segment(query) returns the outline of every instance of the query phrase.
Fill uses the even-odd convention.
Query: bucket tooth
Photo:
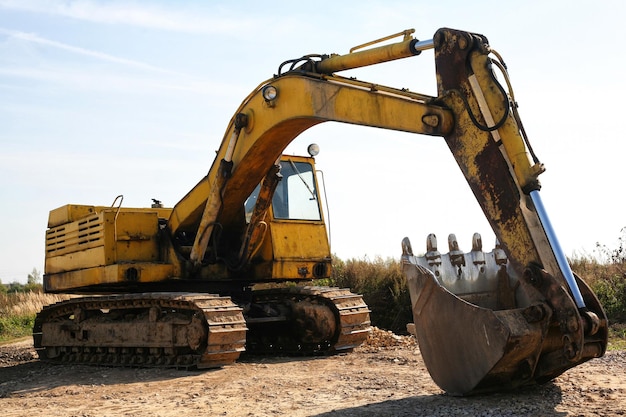
[[[434,265],[441,265],[441,255],[437,248],[437,238],[435,234],[429,234],[427,237],[427,251],[425,257],[428,261],[429,264]]]
[[[498,265],[503,265],[507,263],[508,262],[508,258],[506,254],[502,248],[501,247],[500,243],[497,239],[496,242],[495,247],[493,251],[495,260]]]
[[[464,253],[460,250],[459,246],[458,241],[455,234],[451,234],[448,236],[449,254],[449,258],[452,265],[459,267],[465,266],[465,257]],[[459,270],[459,276],[461,271]]]
[[[474,233],[472,239],[472,251],[481,251],[482,253],[482,238],[480,234],[478,233]]]
[[[402,255],[405,256],[413,256],[413,253],[412,246],[408,237],[403,238],[403,239],[401,243],[402,249]]]
[[[482,236],[478,233],[474,233],[472,240],[472,250],[469,255],[472,260],[472,263],[477,266],[486,264],[485,254],[482,250]]]

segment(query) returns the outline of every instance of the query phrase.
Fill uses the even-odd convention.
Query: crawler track
[[[349,351],[363,343],[371,331],[369,309],[360,295],[355,294],[346,289],[329,287],[306,286],[277,289],[254,291],[252,305],[257,307],[257,313],[247,308],[246,319],[249,327],[247,351],[253,353],[269,353],[304,354],[327,353]]]
[[[361,296],[344,289],[328,287],[292,287],[277,289],[253,291],[252,300],[240,303],[244,310],[227,297],[208,294],[184,293],[153,293],[86,297],[71,299],[45,307],[36,317],[33,333],[35,347],[41,359],[59,362],[84,363],[100,365],[153,367],[206,368],[220,367],[235,362],[245,349],[252,353],[275,354],[311,354],[349,351],[363,343],[370,332],[369,310]]]
[[[45,307],[37,316],[33,330],[34,344],[40,358],[55,361],[127,366],[186,367],[211,368],[234,363],[244,349],[247,329],[241,309],[228,298],[207,294],[181,293],[148,293],[144,294],[87,297],[68,300]]]

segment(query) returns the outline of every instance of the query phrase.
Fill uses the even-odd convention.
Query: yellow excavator
[[[283,62],[274,77],[262,83],[246,98],[233,116],[208,174],[172,208],[165,208],[157,201],[149,208],[127,208],[121,195],[109,206],[67,205],[50,212],[47,234],[44,285],[47,292],[85,294],[44,308],[35,319],[34,342],[40,357],[47,360],[117,365],[216,368],[236,361],[242,351],[290,353],[343,352],[362,344],[370,332],[369,310],[361,296],[340,288],[312,286],[310,281],[331,277],[331,256],[313,157],[318,149],[311,145],[308,158],[281,155],[288,144],[302,132],[319,123],[330,121],[443,137],[491,225],[499,243],[493,252],[483,253],[480,235],[475,235],[471,253],[461,252],[454,236],[449,239],[450,253],[440,254],[435,236],[429,236],[426,255],[416,257],[407,238],[402,241],[402,263],[411,295],[416,334],[425,363],[437,385],[451,394],[466,395],[544,382],[589,359],[603,355],[607,341],[607,318],[594,294],[582,280],[571,272],[540,201],[538,176],[545,170],[531,149],[522,126],[504,63],[483,35],[445,28],[438,30],[431,40],[418,41],[410,30],[356,47],[345,55],[308,55]],[[338,75],[342,71],[415,56],[434,48],[438,93],[436,97]],[[505,80],[506,88],[497,80],[496,73]]]

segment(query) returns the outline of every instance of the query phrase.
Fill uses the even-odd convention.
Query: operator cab
[[[281,279],[297,279],[326,278],[330,276],[331,251],[323,214],[314,158],[319,150],[316,145],[310,145],[309,150],[311,157],[282,155],[280,159],[280,170],[273,177],[276,181],[274,191],[264,197],[264,183],[259,184],[244,203],[246,222],[249,228],[265,229],[262,241],[249,240],[248,253],[254,253],[249,259],[254,268],[271,263],[272,276]],[[258,208],[269,200],[271,194],[271,205],[265,210]],[[259,211],[266,214],[258,215]]]

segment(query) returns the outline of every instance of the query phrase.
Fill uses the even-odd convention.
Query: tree
[[[13,282],[7,285],[7,293],[10,294],[15,293],[24,292],[25,285],[20,283],[16,281]]]
[[[32,273],[28,274],[27,283],[29,285],[35,285],[40,283],[41,282],[41,278],[40,273],[37,269],[38,268],[33,268]]]

